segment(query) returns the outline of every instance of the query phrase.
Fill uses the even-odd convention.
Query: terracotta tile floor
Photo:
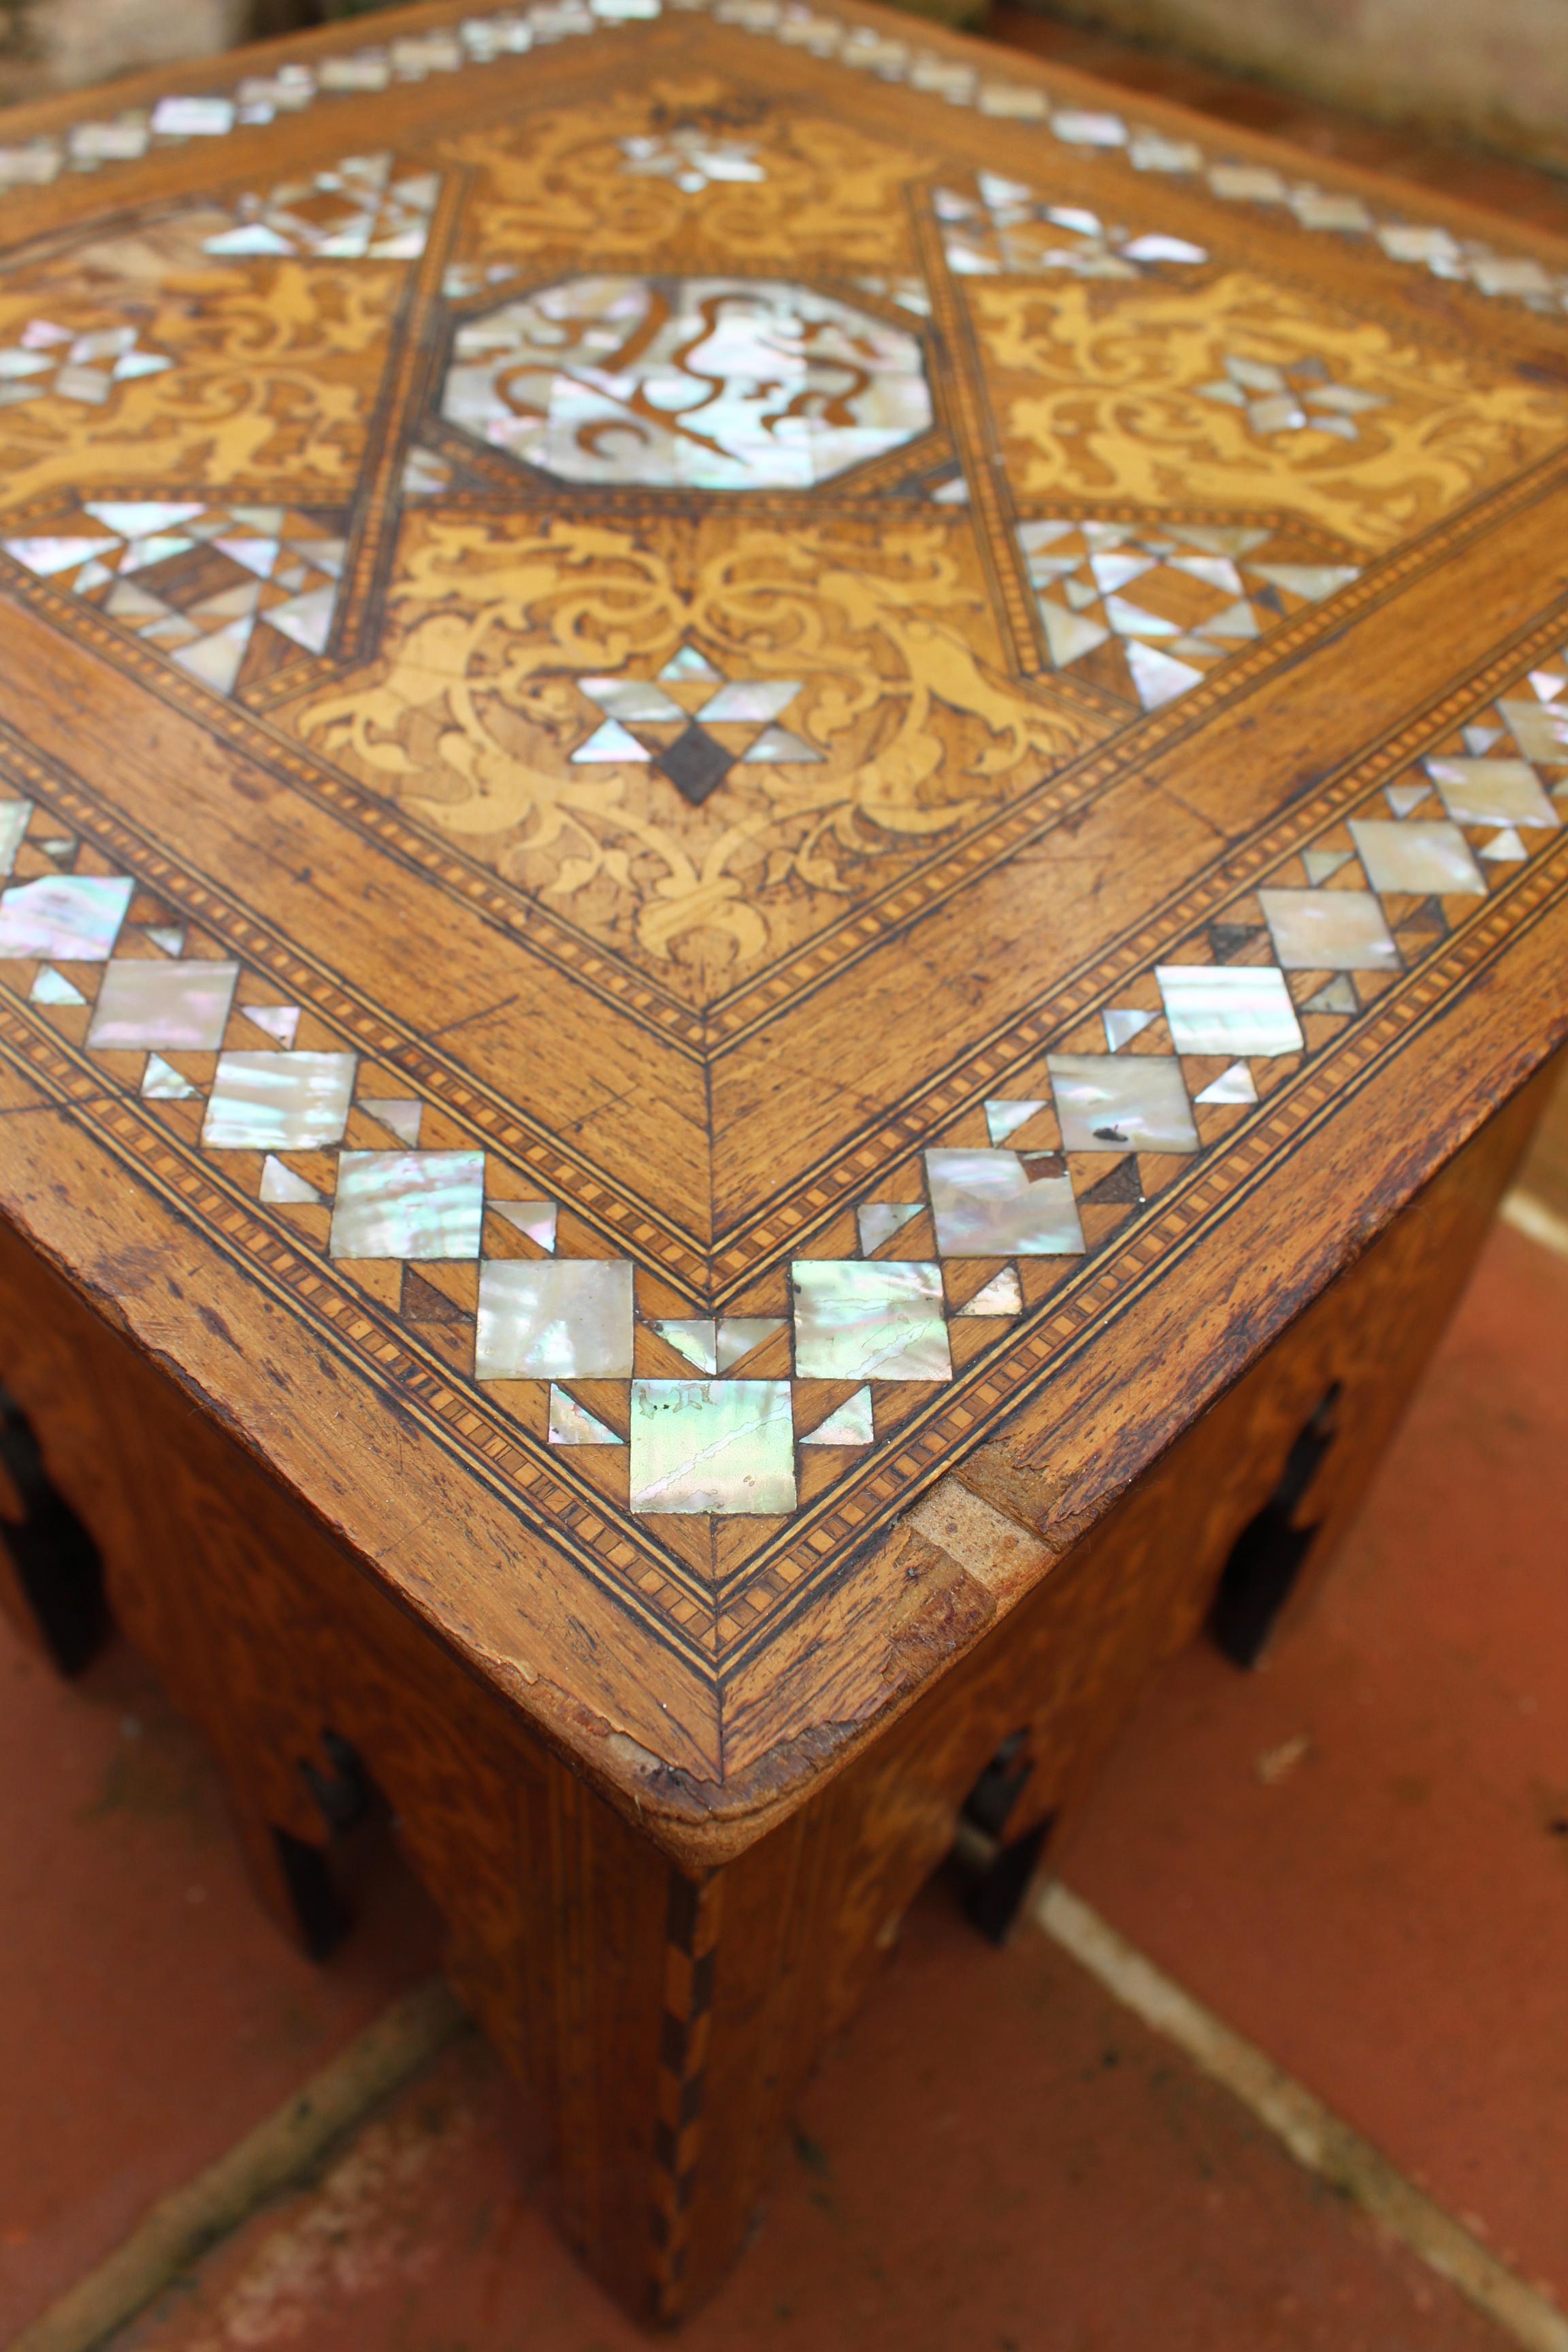
[[[1568,1607],[1543,1613],[1542,1565],[1562,1562],[1568,1528],[1568,1268],[1501,1232],[1405,1443],[1429,1436],[1436,1467],[1441,1415],[1460,1472],[1397,1488],[1394,1464],[1328,1588],[1319,1622],[1242,1690],[1214,1654],[1197,1647],[1174,1665],[1142,1713],[1059,1859],[1065,1874],[1133,1940],[1331,2104],[1518,2266],[1568,2301],[1568,2207],[1561,2194],[1568,2126],[1568,1979],[1532,1957],[1561,1949],[1568,1914]],[[991,34],[1039,58],[1567,235],[1568,181],[1487,152],[1371,121],[1023,7],[994,7]],[[1541,1129],[1522,1179],[1561,1220],[1568,1217],[1568,1076]],[[1303,1765],[1272,1785],[1257,1768],[1300,1743]],[[1518,1339],[1531,1328],[1540,1340],[1533,1378],[1520,1375]],[[1507,1411],[1476,1409],[1494,1378],[1510,1392]],[[1245,1880],[1247,1934],[1237,1936],[1230,1906]],[[1484,1580],[1484,1607],[1466,1599]]]
[[[1354,2124],[1523,2271],[1568,2296],[1568,1265],[1501,1229],[1314,1617],[1259,1676],[1238,1676],[1203,1649],[1174,1662],[1135,1723],[1060,1861],[1065,1876],[1121,1930]],[[1492,2327],[1286,2159],[1250,2119],[1031,1931],[1000,1957],[971,1940],[940,1885],[919,1905],[880,1994],[826,2062],[781,2164],[767,2229],[728,2289],[683,2338],[694,2350],[801,2344],[974,2352],[1360,2352],[1498,2345]],[[144,1673],[121,1651],[65,1690],[0,1632],[0,2341],[107,2253],[153,2200],[231,2145],[432,1962],[434,1923],[390,1851],[362,1852],[362,1930],[325,1971],[297,1959],[249,1904],[208,1769]],[[120,2342],[120,2352],[289,2345],[302,2352],[605,2352],[639,2341],[563,2255],[538,2215],[526,2112],[470,2036],[387,2105],[311,2187],[261,2214]],[[1364,124],[1016,10],[1000,10],[993,29],[1042,54],[1565,230],[1568,183]]]
[[[1311,1619],[1258,1675],[1237,1677],[1209,1650],[1194,1647],[1165,1674],[1093,1795],[1062,1861],[1063,1876],[1154,1960],[1301,2080],[1510,2261],[1568,2299],[1568,1263],[1504,1227],[1493,1235],[1481,1271]],[[1270,1786],[1257,1763],[1304,1738],[1302,1759]]]
[[[760,2238],[721,2294],[679,2336],[689,2352],[1497,2352],[1488,2324],[1303,2176],[1219,2091],[1205,2085],[1037,1934],[1000,1957],[977,1944],[935,1892],[919,1909],[890,1977],[808,2095]],[[603,2303],[542,2223],[506,2129],[510,2103],[492,2064],[474,2042],[447,2054],[423,2083],[394,2102],[320,2188],[259,2218],[115,2348],[117,2352],[203,2352],[275,2345],[312,2352],[633,2352],[648,2342]]]
[[[19,1644],[0,1618],[0,2342],[117,2243],[151,2201],[220,2155],[376,2015],[395,1991],[434,1964],[434,1920],[389,1853],[363,1874],[362,1931],[331,1969],[316,1969],[286,1945],[252,1901],[215,1780],[197,1745],[138,1662],[117,1648],[68,1688]]]

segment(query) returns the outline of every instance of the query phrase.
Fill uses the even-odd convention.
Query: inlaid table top
[[[1568,255],[1542,239],[1415,197],[886,14],[763,0],[549,0],[502,14],[431,7],[10,118],[0,162],[0,1046],[5,1215],[455,1649],[674,1842],[789,1801],[1023,1592],[1537,1065],[1563,1029],[1568,770]]]

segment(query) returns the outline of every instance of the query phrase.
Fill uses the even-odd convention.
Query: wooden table
[[[211,1740],[262,1897],[317,1950],[341,1925],[325,1849],[378,1790],[448,1925],[453,1979],[551,2117],[562,2227],[631,2310],[669,2320],[710,2289],[744,2240],[789,2104],[955,1837],[971,1857],[973,1914],[997,1936],[1152,1667],[1205,1620],[1248,1663],[1349,1516],[1459,1287],[1531,1119],[1568,1002],[1568,264],[1558,247],[1375,184],[868,8],[546,0],[522,14],[429,8],[12,117],[0,147],[0,1205],[12,1599],[68,1666],[89,1654],[107,1600]]]

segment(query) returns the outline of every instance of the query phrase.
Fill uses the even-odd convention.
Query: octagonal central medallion
[[[576,276],[461,324],[441,395],[447,422],[567,482],[705,490],[808,489],[922,434],[933,416],[920,337],[848,303],[791,282],[725,277]]]

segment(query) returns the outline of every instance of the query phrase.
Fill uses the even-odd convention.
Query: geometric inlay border
[[[1568,827],[1498,877],[1485,898],[1325,1047],[1320,1046],[1230,1134],[1110,1240],[1076,1264],[1051,1297],[929,1399],[862,1468],[847,1472],[717,1585],[634,1517],[573,1477],[570,1465],[487,1404],[482,1387],[459,1379],[392,1314],[366,1299],[192,1146],[171,1134],[136,1097],[115,1093],[91,1061],[11,988],[0,989],[0,1049],[253,1274],[262,1277],[489,1485],[660,1635],[710,1672],[743,1655],[763,1630],[1011,1412],[1110,1315],[1119,1312],[1358,1086],[1385,1063],[1449,995],[1568,889]],[[1563,630],[1561,612],[1441,703],[1355,769],[1328,806],[1315,801],[1310,824],[1320,835],[1426,742],[1441,740],[1455,707],[1477,709],[1499,685],[1527,673]],[[1277,866],[1291,850],[1277,838],[1247,846],[1226,863],[1229,900],[1255,887],[1266,853]],[[1049,1026],[1059,1037],[1078,1014],[1053,999]],[[28,761],[34,791],[48,794],[37,761]]]

